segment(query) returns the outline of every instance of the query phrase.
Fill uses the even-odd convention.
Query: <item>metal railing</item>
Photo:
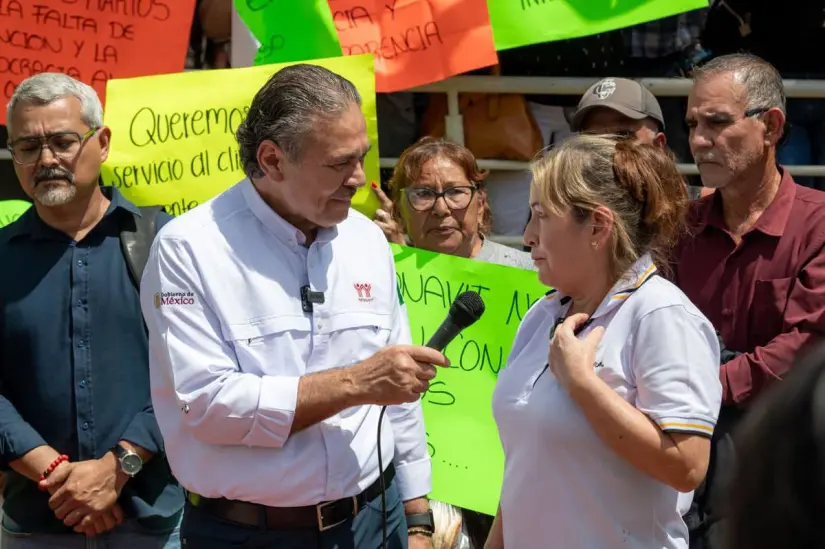
[[[412,91],[431,93],[446,93],[448,109],[445,126],[446,138],[464,144],[463,122],[459,109],[459,94],[464,92],[487,93],[508,93],[552,95],[582,95],[598,78],[558,77],[511,77],[489,76],[458,76],[439,82],[419,87]],[[689,93],[691,80],[683,78],[643,78],[638,81],[658,97],[682,97]],[[825,80],[789,80],[783,81],[787,98],[825,98]],[[479,159],[479,165],[482,169],[504,171],[520,171],[529,168],[529,163],[486,159]],[[806,176],[825,177],[825,166],[815,165],[791,165],[786,168],[793,176]],[[503,244],[518,248],[522,246],[522,236],[491,235],[491,239]],[[685,175],[698,175],[698,169],[695,164],[678,164],[679,171]],[[381,168],[392,168],[397,162],[398,158],[380,158]]]
[[[594,78],[568,77],[513,77],[491,76],[459,76],[416,88],[410,91],[430,93],[446,93],[447,97],[448,111],[445,122],[445,134],[448,139],[463,144],[464,140],[463,121],[459,109],[458,94],[465,92],[488,93],[510,93],[552,95],[581,95],[598,79]],[[672,97],[687,96],[691,83],[689,79],[679,78],[643,78],[638,81],[650,89],[653,94],[660,97]],[[801,80],[789,79],[784,81],[786,96],[790,98],[825,98],[825,80]],[[528,163],[486,159],[479,159],[480,167],[491,170],[520,171],[528,167]],[[792,175],[825,177],[825,166],[796,165],[787,167]],[[695,175],[699,172],[694,164],[679,164],[679,170],[686,175]],[[397,158],[380,158],[380,167],[391,168],[397,163]],[[0,160],[12,160],[9,151],[0,148]]]
[[[445,133],[447,138],[458,143],[464,144],[463,122],[459,109],[458,95],[465,92],[486,93],[508,93],[552,95],[582,95],[598,78],[564,77],[511,77],[489,76],[458,76],[449,79],[413,89],[412,91],[431,93],[447,93],[448,112],[446,116]],[[685,96],[690,92],[691,80],[683,78],[644,78],[637,80],[658,97],[676,97]],[[801,80],[790,79],[783,81],[787,98],[825,98],[825,80]],[[495,170],[518,171],[526,169],[530,164],[519,162],[479,159],[479,165],[482,169]],[[825,166],[813,165],[786,166],[792,175],[825,177]],[[679,171],[685,175],[698,175],[698,168],[693,164],[679,164]],[[398,158],[381,158],[381,167],[392,168],[397,162]]]

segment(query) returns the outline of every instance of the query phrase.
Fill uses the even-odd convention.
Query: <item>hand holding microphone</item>
[[[476,322],[484,312],[485,307],[479,293],[468,291],[459,295],[451,306],[446,318],[425,346],[391,346],[378,352],[359,365],[360,379],[370,404],[387,406],[416,401],[429,387],[429,383],[437,374],[436,366],[449,367],[449,361],[441,352],[461,331]]]
[[[370,404],[383,405],[395,405],[416,401],[429,387],[429,383],[437,374],[436,366],[448,367],[450,361],[439,351],[421,346],[398,346],[386,347],[361,363],[359,377]]]

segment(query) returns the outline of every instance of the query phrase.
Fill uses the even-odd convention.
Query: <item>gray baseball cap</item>
[[[662,130],[666,129],[660,105],[653,94],[644,86],[633,80],[621,78],[604,78],[589,88],[582,97],[570,122],[571,129],[576,132],[580,131],[585,118],[593,109],[601,107],[611,109],[633,120],[641,120],[647,118],[652,118],[658,122]]]

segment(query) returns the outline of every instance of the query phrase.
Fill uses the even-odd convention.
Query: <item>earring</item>
[[[599,246],[598,242],[594,241],[591,242],[591,248],[592,246],[593,250],[597,250],[599,247]]]

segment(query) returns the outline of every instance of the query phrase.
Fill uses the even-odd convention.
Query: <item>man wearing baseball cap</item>
[[[570,126],[573,131],[581,133],[616,134],[625,134],[661,147],[666,146],[664,117],[660,106],[654,95],[644,86],[633,80],[613,77],[602,79],[590,87],[583,95],[570,121]],[[688,186],[690,198],[696,198],[712,193],[712,189]]]
[[[664,118],[659,103],[649,90],[635,81],[622,78],[604,78],[589,88],[582,97],[570,122],[571,129],[576,132],[591,133],[613,133],[633,135],[638,139],[662,146],[666,145]]]

